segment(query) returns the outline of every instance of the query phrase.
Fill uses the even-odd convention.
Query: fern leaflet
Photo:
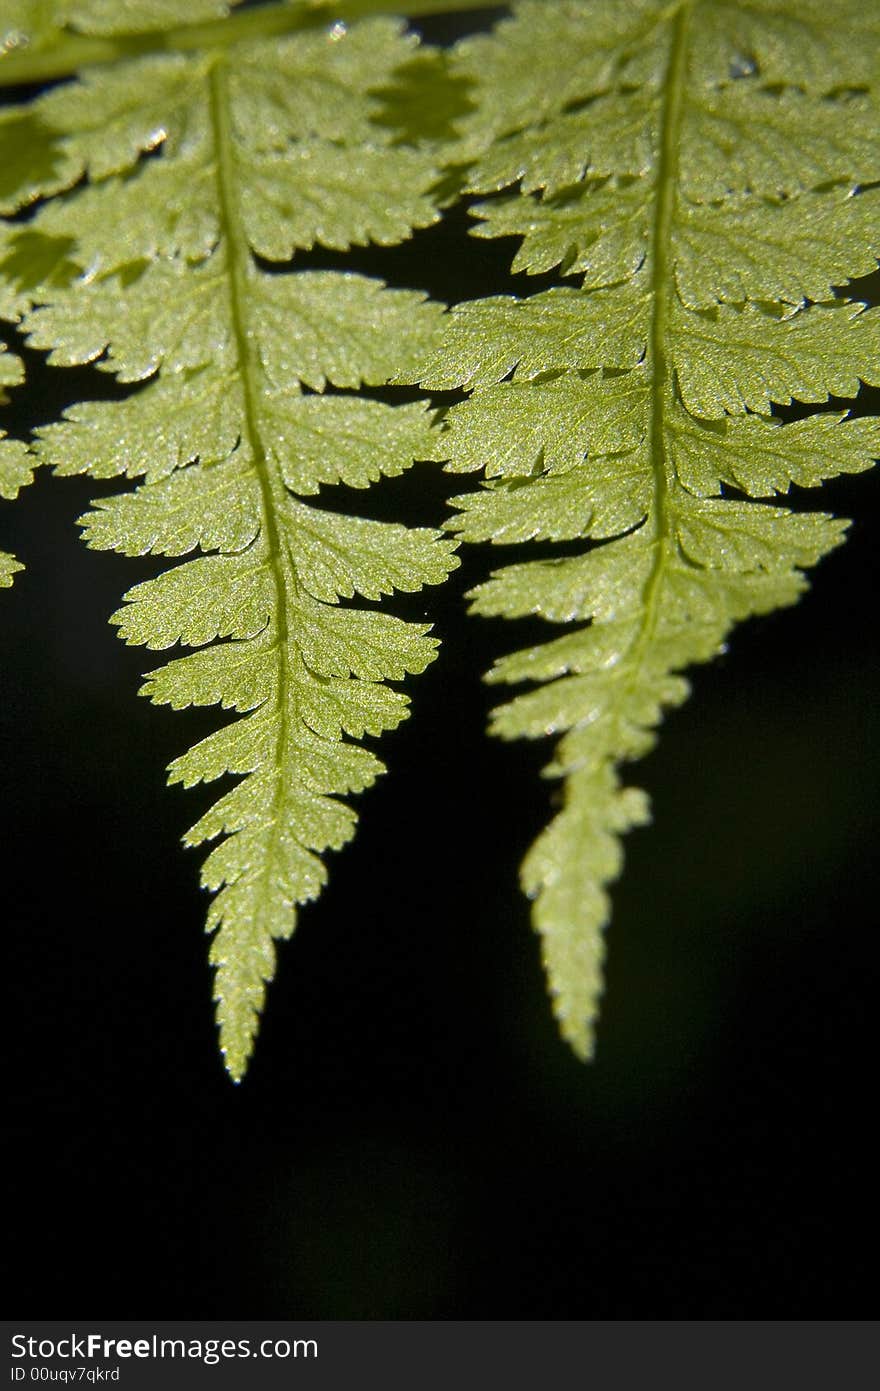
[[[7,299],[29,340],[58,364],[96,363],[125,381],[147,383],[124,401],[84,403],[41,432],[35,454],[59,474],[147,476],[135,492],[100,500],[83,520],[88,545],[129,555],[209,552],[131,590],[115,619],[125,640],[161,650],[179,644],[200,649],[149,673],[144,692],[174,708],[218,703],[245,716],[205,739],[172,765],[171,779],[189,785],[231,774],[241,778],[188,833],[188,844],[220,841],[207,857],[202,882],[216,894],[209,913],[222,1048],[232,1077],[241,1078],[249,1058],[278,939],[291,935],[297,905],[317,897],[326,878],[321,855],[351,838],[356,816],[340,798],[368,787],[384,767],[359,741],[395,727],[406,715],[407,698],[387,684],[423,670],[436,654],[427,626],[339,602],[439,583],[456,563],[453,542],[432,531],[338,514],[313,502],[323,483],[363,487],[431,455],[432,417],[422,403],[393,406],[361,395],[361,384],[380,385],[432,343],[441,310],[416,293],[337,271],[280,271],[273,265],[318,242],[340,250],[370,241],[393,244],[438,216],[430,191],[437,175],[428,155],[399,145],[372,118],[380,104],[370,93],[412,55],[399,22],[378,20],[358,27],[141,59],[98,71],[48,92],[27,109],[26,118],[44,131],[55,161],[41,188],[28,176],[17,201],[48,195],[25,227],[6,232]],[[156,22],[190,7],[156,2]]]
[[[457,70],[478,85],[461,152],[472,192],[499,195],[477,206],[477,235],[521,237],[513,269],[578,275],[581,283],[519,299],[503,296],[462,304],[451,313],[444,339],[414,378],[430,389],[466,388],[468,398],[449,412],[441,452],[454,472],[486,471],[484,488],[460,497],[451,527],[468,542],[588,541],[575,557],[534,560],[501,569],[471,594],[474,612],[581,625],[548,643],[504,658],[489,673],[493,683],[541,683],[495,710],[493,729],[504,738],[563,735],[547,774],[564,780],[564,805],[524,859],[521,883],[532,899],[555,1009],[563,1034],[580,1057],[592,1054],[610,884],[621,868],[620,835],[649,816],[645,794],[621,784],[619,765],[648,751],[662,711],[688,694],[680,669],[718,654],[734,622],[794,602],[804,587],[803,571],[840,542],[846,525],[824,514],[796,514],[762,500],[841,472],[865,469],[880,452],[879,422],[823,413],[780,425],[772,404],[855,396],[861,381],[880,383],[880,312],[835,297],[835,285],[876,268],[880,151],[876,140],[879,15],[861,4],[758,0],[746,7],[720,0],[542,5],[525,0],[494,35],[461,44]]]

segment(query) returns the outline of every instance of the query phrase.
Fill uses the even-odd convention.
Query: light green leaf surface
[[[430,351],[443,312],[423,295],[348,272],[267,268],[316,243],[339,250],[371,241],[391,246],[439,215],[429,190],[438,176],[428,152],[393,145],[393,130],[373,121],[383,105],[372,93],[411,57],[415,41],[397,20],[379,20],[347,29],[146,58],[92,72],[37,99],[19,118],[51,131],[54,170],[41,191],[85,180],[40,204],[27,225],[7,227],[0,256],[5,311],[19,317],[29,341],[62,366],[91,362],[138,387],[122,402],[86,402],[38,433],[36,456],[58,473],[145,479],[134,491],[99,499],[82,521],[88,545],[129,555],[199,556],[131,589],[114,620],[125,640],[159,650],[192,647],[147,675],[144,694],[174,708],[217,704],[241,717],[176,760],[171,776],[186,783],[242,776],[187,836],[190,845],[214,841],[202,880],[215,895],[209,914],[221,1047],[236,1081],[247,1067],[278,940],[293,932],[298,906],[316,897],[327,877],[322,855],[351,838],[357,817],[341,799],[372,784],[384,765],[356,742],[395,728],[408,713],[408,696],[391,685],[425,669],[437,653],[430,627],[356,604],[441,582],[456,564],[453,541],[429,529],[342,515],[313,500],[325,483],[364,488],[434,455],[432,415],[422,403],[396,405],[359,395],[363,384],[381,385]],[[17,201],[6,179],[8,206],[33,200],[38,184],[24,174]],[[96,4],[89,21],[96,32],[111,11]]]
[[[880,313],[835,297],[834,287],[874,269],[879,247],[876,182],[880,12],[862,4],[764,0],[742,7],[716,0],[540,4],[525,0],[496,32],[461,43],[454,70],[475,84],[476,110],[460,122],[470,190],[493,197],[476,207],[477,235],[521,237],[513,269],[543,272],[557,268],[580,280],[521,299],[497,297],[463,303],[448,314],[444,336],[413,376],[427,386],[469,393],[447,413],[437,452],[454,472],[485,474],[482,490],[459,497],[450,528],[473,542],[583,541],[583,552],[505,566],[471,593],[473,612],[576,626],[550,641],[500,659],[488,676],[495,683],[534,683],[495,710],[492,729],[503,738],[558,736],[548,775],[563,780],[561,808],[524,860],[521,884],[532,901],[559,1028],[580,1057],[592,1054],[602,981],[603,933],[609,914],[608,886],[621,871],[621,834],[649,817],[646,796],[622,784],[621,765],[648,752],[664,710],[687,697],[683,668],[718,654],[735,622],[794,602],[805,587],[803,571],[840,543],[847,524],[821,513],[804,515],[760,500],[868,466],[880,452],[880,422],[823,412],[784,425],[770,415],[773,405],[855,396],[862,382],[880,383]]]

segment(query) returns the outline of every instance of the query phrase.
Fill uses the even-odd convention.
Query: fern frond
[[[26,227],[8,236],[4,267],[18,270],[7,296],[31,344],[48,349],[53,363],[97,365],[143,387],[122,403],[84,403],[39,433],[37,457],[63,474],[146,477],[134,492],[100,500],[82,521],[88,545],[129,555],[207,553],[131,590],[114,620],[127,643],[199,649],[148,674],[144,693],[175,708],[216,703],[243,716],[175,760],[170,779],[188,785],[231,774],[241,779],[189,832],[189,845],[215,841],[202,880],[215,895],[209,914],[222,1049],[232,1078],[241,1078],[250,1056],[278,939],[291,935],[297,906],[317,897],[327,877],[322,855],[351,838],[356,817],[341,798],[370,786],[384,766],[360,741],[394,728],[407,715],[407,696],[388,685],[423,670],[437,653],[428,626],[348,604],[440,582],[456,564],[454,542],[432,531],[338,514],[312,501],[326,483],[362,488],[433,456],[432,414],[420,403],[396,406],[361,395],[428,351],[442,311],[419,293],[394,289],[355,273],[269,268],[317,242],[340,250],[370,241],[393,245],[438,216],[430,190],[438,175],[426,153],[393,144],[393,132],[372,120],[382,104],[370,91],[389,82],[416,42],[397,21],[376,20],[351,29],[144,59],[87,75],[38,99],[28,114],[48,129],[65,182],[87,176],[71,193],[43,201]],[[33,178],[22,185],[21,199],[34,196]]]
[[[493,683],[543,683],[496,709],[492,729],[504,738],[563,735],[547,773],[564,781],[563,807],[529,852],[522,868],[562,1033],[582,1058],[593,1052],[609,885],[621,868],[620,835],[648,818],[645,794],[621,785],[620,766],[650,749],[662,711],[686,698],[682,669],[718,654],[734,622],[794,602],[805,586],[802,572],[841,541],[846,524],[823,514],[799,515],[762,500],[840,473],[865,469],[880,452],[880,422],[823,413],[786,425],[771,417],[774,404],[855,396],[861,381],[880,383],[880,312],[834,297],[833,286],[876,267],[880,152],[876,139],[879,12],[862,4],[764,0],[743,7],[721,0],[543,5],[525,0],[494,35],[462,44],[458,69],[477,85],[477,111],[463,122],[471,191],[500,196],[477,206],[478,235],[522,238],[513,268],[580,275],[579,286],[466,303],[451,312],[444,339],[416,376],[428,388],[464,387],[469,397],[449,412],[441,452],[455,472],[486,471],[484,490],[460,497],[451,529],[470,542],[585,541],[582,555],[508,565],[471,593],[474,612],[580,625],[562,637],[500,660],[488,676]]]

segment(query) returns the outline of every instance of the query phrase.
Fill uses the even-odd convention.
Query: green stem
[[[210,111],[215,154],[218,210],[227,257],[230,317],[241,375],[244,411],[244,434],[251,454],[261,496],[261,527],[275,594],[275,636],[278,676],[278,737],[276,747],[277,776],[272,817],[272,844],[266,858],[265,872],[269,874],[277,839],[286,826],[282,812],[291,715],[289,695],[294,686],[291,664],[291,637],[288,612],[296,606],[298,584],[293,565],[285,563],[284,542],[277,518],[287,499],[287,490],[277,468],[272,466],[263,441],[259,418],[260,366],[254,338],[247,319],[255,268],[243,219],[227,80],[227,63],[222,53],[213,61],[210,71]]]
[[[138,35],[121,35],[109,38],[62,31],[57,42],[42,50],[29,51],[25,46],[3,49],[0,32],[0,88],[26,84],[38,84],[69,77],[84,68],[100,66],[153,54],[224,48],[241,41],[265,39],[380,14],[417,18],[436,14],[464,12],[485,7],[485,0],[403,0],[395,6],[394,0],[350,0],[334,3],[305,0],[300,5],[280,2],[234,13],[227,18]]]
[[[676,204],[680,146],[686,82],[688,28],[692,0],[683,0],[674,18],[659,126],[660,132],[656,207],[651,252],[651,280],[652,312],[648,345],[648,364],[651,375],[651,398],[649,442],[653,481],[654,562],[644,590],[645,619],[636,655],[639,660],[654,632],[671,537],[670,500],[675,477],[666,450],[666,417],[674,395],[673,370],[667,347],[670,304],[675,289],[671,245]]]

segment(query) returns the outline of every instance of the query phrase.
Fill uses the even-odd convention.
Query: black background
[[[10,1245],[17,1317],[399,1319],[865,1317],[876,1225],[869,1121],[876,1063],[876,824],[880,679],[875,604],[880,476],[833,481],[815,504],[855,519],[849,542],[822,565],[800,606],[742,627],[722,659],[693,673],[693,699],[666,720],[658,748],[632,774],[651,792],[656,824],[631,836],[609,936],[608,982],[595,1064],[582,1067],[556,1039],[517,872],[520,856],[548,816],[550,789],[537,775],[547,749],[487,741],[483,732],[491,697],[478,678],[491,660],[540,629],[465,618],[463,593],[509,554],[472,546],[448,589],[400,603],[397,612],[429,615],[444,643],[440,659],[412,686],[413,718],[381,746],[390,774],[358,801],[363,821],[355,843],[331,861],[331,884],[282,949],[254,1062],[240,1088],[228,1083],[216,1054],[197,859],[178,840],[209,798],[164,788],[164,765],[214,723],[212,714],[158,710],[134,695],[150,655],[121,645],[105,622],[127,586],[162,567],[84,550],[72,523],[100,486],[41,477],[0,520],[0,542],[29,565],[2,599],[3,896],[6,924],[6,1070],[13,1111]],[[450,297],[543,286],[505,277],[511,246],[466,240],[462,215],[393,253],[370,251],[345,264]],[[428,465],[370,490],[371,511],[436,524],[457,484]],[[30,415],[10,413],[12,430],[56,415],[65,402],[114,390],[105,375],[44,370],[32,354]]]

